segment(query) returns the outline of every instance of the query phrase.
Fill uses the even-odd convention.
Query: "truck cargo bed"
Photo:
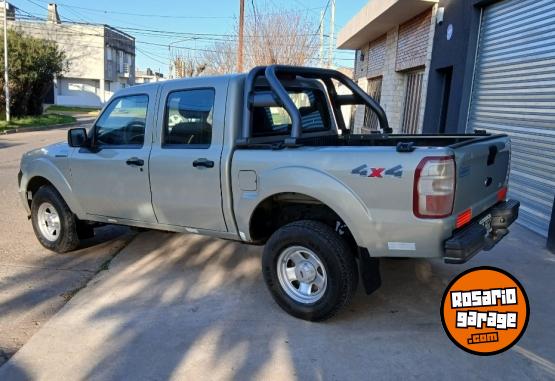
[[[313,137],[302,137],[298,139],[297,144],[307,146],[396,146],[400,143],[413,143],[413,146],[432,147],[447,147],[456,148],[479,141],[486,141],[500,137],[500,135],[478,134],[430,135],[378,134],[353,134],[351,135],[325,135]]]

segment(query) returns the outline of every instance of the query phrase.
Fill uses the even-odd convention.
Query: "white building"
[[[58,14],[56,4],[48,4],[48,21],[35,21],[19,20],[8,13],[9,26],[33,37],[55,41],[65,53],[70,69],[59,78],[55,79],[49,101],[59,105],[74,106],[101,106],[119,89],[133,85],[135,81],[135,41],[134,37],[107,25],[62,22]]]
[[[149,68],[143,71],[139,70],[135,70],[135,83],[138,84],[150,83],[155,82],[159,82],[165,80],[163,74],[159,72],[155,72]]]

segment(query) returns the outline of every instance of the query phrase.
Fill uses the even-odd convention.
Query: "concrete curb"
[[[75,122],[62,124],[58,124],[46,126],[28,127],[24,127],[9,129],[0,132],[0,135],[8,135],[17,133],[21,133],[37,131],[42,131],[56,129],[60,128],[75,127],[93,122],[95,118],[85,119],[79,120]]]

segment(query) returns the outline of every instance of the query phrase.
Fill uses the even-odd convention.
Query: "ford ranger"
[[[40,244],[58,253],[75,249],[81,239],[93,236],[96,225],[116,224],[178,232],[187,232],[265,246],[262,257],[262,275],[275,301],[288,313],[306,320],[328,319],[349,302],[361,278],[367,294],[380,287],[379,257],[441,258],[448,263],[463,263],[482,250],[489,250],[508,233],[508,227],[518,216],[519,202],[507,199],[510,153],[510,138],[481,131],[457,135],[418,135],[394,134],[380,105],[343,74],[334,70],[274,65],[254,68],[247,74],[185,79],[142,85],[121,90],[108,102],[91,129],[69,129],[67,141],[24,154],[19,175],[19,192]],[[355,134],[347,127],[340,107],[347,105],[362,105],[374,113],[381,129],[368,134]],[[337,92],[339,85],[348,91]]]

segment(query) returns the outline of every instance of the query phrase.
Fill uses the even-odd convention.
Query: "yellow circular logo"
[[[525,331],[528,323],[530,312],[528,299],[524,289],[517,279],[504,270],[492,267],[478,267],[463,272],[452,281],[446,289],[442,299],[441,314],[442,324],[447,335],[458,347],[470,353],[478,355],[492,355],[500,353],[510,348],[521,338]]]

